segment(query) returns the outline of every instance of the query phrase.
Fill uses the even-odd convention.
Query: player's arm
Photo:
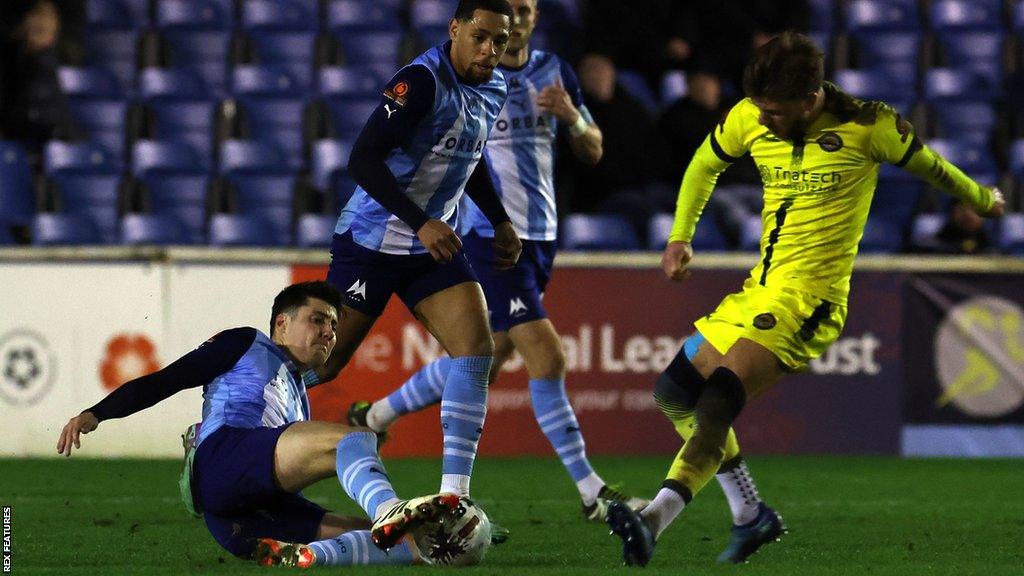
[[[880,162],[889,162],[914,174],[935,188],[959,199],[982,216],[1002,216],[1004,202],[1000,191],[979,184],[922,142],[915,133],[911,124],[886,106],[880,112],[872,133],[871,152],[874,159]]]
[[[258,331],[252,328],[237,328],[222,332],[200,346],[161,370],[127,382],[109,394],[101,401],[70,420],[63,428],[57,446],[57,452],[70,456],[73,448],[80,448],[80,435],[90,433],[104,420],[125,417],[150,407],[182,390],[202,386],[230,370],[252,345]]]
[[[721,173],[734,162],[742,157],[748,150],[743,141],[744,121],[742,108],[746,101],[742,101],[731,110],[727,116],[708,136],[697,150],[686,170],[679,190],[673,227],[662,260],[663,270],[671,280],[681,280],[690,274],[685,268],[692,257],[691,242],[699,219]]]
[[[562,123],[568,126],[569,142],[574,155],[581,161],[590,165],[596,165],[603,155],[603,135],[583,101],[582,92],[577,78],[571,67],[561,61],[561,81],[545,87],[537,97],[537,103],[543,112],[552,114]]]
[[[385,161],[392,151],[409,143],[419,123],[432,111],[435,95],[436,83],[430,72],[423,66],[415,65],[400,70],[386,87],[380,103],[367,121],[354,144],[349,163],[349,171],[355,181],[376,201],[410,227],[433,256],[440,261],[448,261],[461,247],[461,243],[451,228],[439,220],[432,219],[404,193]]]
[[[509,217],[495,189],[486,160],[482,159],[476,165],[468,180],[465,191],[479,208],[494,228],[494,243],[496,259],[496,266],[499,270],[512,268],[517,262],[522,246],[521,242],[514,230]]]

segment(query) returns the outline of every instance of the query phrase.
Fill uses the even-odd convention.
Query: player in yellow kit
[[[656,383],[655,398],[685,442],[653,502],[638,514],[617,503],[609,510],[608,523],[623,540],[626,564],[645,565],[651,558],[657,537],[726,462],[739,460],[739,447],[731,425],[747,401],[763,393],[787,373],[801,370],[837,339],[845,323],[851,271],[883,161],[906,169],[934,187],[955,196],[983,216],[998,217],[1004,211],[1000,191],[979,185],[922,143],[909,123],[884,103],[859,101],[823,80],[823,55],[809,38],[787,31],[758,49],[743,74],[746,97],[705,140],[687,168],[680,189],[674,225],[661,264],[668,278],[678,281],[688,276],[695,226],[721,172],[749,151],[758,167],[764,184],[763,232],[760,243],[761,259],[739,292],[726,297],[718,308],[695,323],[697,330]],[[742,562],[762,545],[779,538],[786,530],[777,514],[760,502],[751,522],[733,527],[730,545],[719,557],[719,562]]]

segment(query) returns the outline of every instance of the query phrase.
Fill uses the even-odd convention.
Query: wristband
[[[569,127],[570,134],[574,137],[579,137],[585,134],[589,126],[585,119],[583,118],[582,114],[580,114],[574,124]]]

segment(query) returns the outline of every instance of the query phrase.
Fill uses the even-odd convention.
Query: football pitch
[[[718,486],[708,486],[659,541],[655,557],[642,574],[811,574],[892,575],[915,574],[1024,574],[1024,476],[1020,460],[913,460],[867,457],[777,457],[752,457],[749,462],[765,500],[780,511],[791,531],[781,542],[764,548],[745,566],[717,566],[712,562],[727,540],[730,518]],[[163,460],[93,460],[73,459],[0,460],[0,504],[11,507],[12,574],[194,574],[277,573],[288,569],[259,567],[233,558],[217,547],[201,521],[187,516],[177,498],[178,462]],[[484,565],[460,571],[492,575],[554,575],[627,573],[621,565],[621,544],[601,525],[584,522],[574,487],[555,458],[479,459],[473,481],[474,497],[494,520],[512,530],[508,543],[491,548]],[[608,480],[623,480],[627,490],[651,497],[669,464],[669,457],[593,458],[595,467]],[[440,460],[384,460],[400,495],[409,496],[436,491]],[[358,513],[335,481],[325,481],[305,491],[307,496],[330,509]],[[374,574],[434,571],[428,567],[350,567],[316,569]]]

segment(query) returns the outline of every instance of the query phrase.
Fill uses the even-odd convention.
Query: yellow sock
[[[696,419],[693,410],[685,410],[659,402],[659,406],[672,423],[677,432],[683,440],[684,444],[675,457],[666,478],[683,484],[694,496],[717,473],[722,462],[727,462],[739,455],[740,449],[735,431],[731,426],[728,429],[721,457],[715,464],[697,465],[684,461],[683,456],[686,443],[690,441],[696,429]]]

